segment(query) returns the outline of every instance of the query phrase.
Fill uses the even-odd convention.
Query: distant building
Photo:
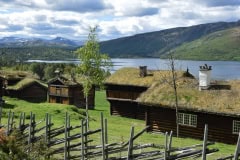
[[[1,92],[1,96],[7,96],[14,97],[25,100],[35,102],[47,101],[47,85],[42,82],[41,82],[36,79],[28,77],[26,73],[15,72],[13,73],[1,73],[0,76],[0,82]]]
[[[240,129],[240,97],[240,81],[216,82],[211,82],[210,74],[211,67],[209,67],[200,69],[209,72],[200,78],[203,85],[200,92],[199,89],[199,81],[187,72],[177,71],[177,86],[179,105],[178,119],[179,127],[179,135],[182,137],[189,137],[202,139],[205,124],[208,124],[208,128],[209,140],[217,141],[227,143],[236,143]],[[171,72],[165,70],[145,71],[146,73],[136,68],[124,68],[117,71],[106,80],[106,85],[107,99],[110,104],[110,111],[111,115],[117,115],[132,118],[142,119],[146,121],[146,125],[150,126],[148,131],[155,132],[169,132],[172,130],[175,135],[176,133],[176,121],[175,100],[174,91],[172,85]]]
[[[55,78],[49,81],[48,84],[48,99],[49,103],[57,103],[74,105],[78,107],[85,108],[86,100],[84,97],[83,90],[83,88],[81,84],[73,80],[70,80],[60,75]],[[88,97],[89,109],[94,109],[95,103],[95,89],[93,86],[92,89],[91,89]]]

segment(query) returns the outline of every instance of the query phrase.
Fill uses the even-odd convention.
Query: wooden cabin
[[[13,72],[1,72],[0,75],[1,92],[1,96],[6,96],[15,97],[21,99],[27,100],[28,101],[37,102],[46,101],[47,97],[47,85],[33,78],[25,72],[17,72],[11,71]]]
[[[71,80],[68,79],[62,76],[59,76],[53,79],[48,82],[48,99],[49,103],[57,103],[74,105],[78,107],[85,108],[86,100],[84,97],[83,90],[83,88],[81,84],[75,81]],[[93,86],[92,89],[90,91],[88,99],[89,109],[94,109],[95,103],[95,89]]]
[[[139,73],[136,69],[132,68],[125,68],[115,72],[115,73],[106,80],[105,84],[106,88],[107,100],[109,101],[110,105],[110,114],[112,115],[116,115],[131,118],[143,120],[145,119],[145,110],[144,108],[139,106],[137,101],[136,100],[139,96],[142,93],[148,89],[149,84],[148,82],[144,83],[144,77],[141,77]],[[131,79],[128,79],[129,75],[136,75],[136,77],[131,77]]]
[[[47,100],[47,85],[35,79],[31,78],[25,78],[13,85],[8,85],[5,90],[5,95],[7,96],[14,97],[25,100],[33,102],[43,102]]]
[[[233,144],[237,142],[238,134],[240,130],[240,95],[240,81],[215,82],[215,84],[208,85],[207,89],[202,89],[200,92],[199,81],[182,71],[177,71],[177,78],[176,82],[178,87],[177,89],[178,93],[178,113],[179,135],[181,137],[190,137],[199,139],[203,139],[204,125],[208,123],[209,140]],[[176,117],[175,98],[170,71],[148,71],[147,77],[139,77],[139,69],[135,68],[125,68],[116,72],[108,79],[106,84],[107,88],[107,98],[110,103],[111,114],[115,115],[112,111],[113,109],[118,110],[114,112],[120,112],[123,107],[126,114],[117,114],[117,115],[135,118],[135,117],[126,116],[128,111],[137,106],[144,112],[146,124],[151,127],[147,130],[150,132],[169,132],[172,130],[176,136]],[[138,97],[131,101],[127,102],[126,99],[132,99],[127,96],[119,98],[116,96],[121,94],[123,86],[128,84],[129,89],[126,89],[126,92],[137,85],[139,87],[146,87],[146,89],[140,93]],[[109,93],[113,92],[109,88],[109,84],[119,86],[114,89],[115,96]],[[113,103],[111,102],[112,98],[119,103],[118,108],[114,107]],[[125,104],[119,102],[124,100]],[[128,105],[128,109],[124,107]]]

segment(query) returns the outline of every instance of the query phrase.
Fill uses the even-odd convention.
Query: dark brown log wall
[[[114,115],[124,117],[137,119],[144,120],[145,118],[145,108],[140,107],[137,102],[120,101],[110,100],[110,111],[111,115]]]
[[[112,98],[127,99],[136,100],[139,96],[142,93],[147,90],[147,87],[128,86],[124,85],[106,85],[106,90],[107,98]]]
[[[212,141],[216,141],[221,142],[233,144],[237,142],[238,135],[232,133],[233,121],[234,120],[240,120],[240,118],[239,117],[235,118],[233,117],[213,114],[207,113],[196,112],[186,111],[180,111],[178,112],[193,114],[197,115],[197,127],[179,125],[179,135],[182,137],[190,137],[198,139],[203,139],[204,128],[205,124],[208,124],[208,139]],[[176,122],[175,120],[176,114],[174,109],[159,107],[148,106],[148,108],[146,114],[146,125],[150,125],[149,131],[160,132],[169,132],[172,130],[175,135],[176,133]]]
[[[47,88],[45,88],[42,86],[36,83],[33,84],[27,87],[20,90],[8,90],[6,91],[6,95],[12,97],[16,97],[20,99],[23,99],[29,101],[37,102],[46,101],[47,99]]]
[[[107,84],[106,87],[106,92],[107,98],[110,103],[110,111],[111,115],[115,115],[125,117],[143,120],[145,119],[145,108],[143,107],[139,107],[137,102],[134,101],[139,97],[141,93],[147,90],[147,87],[130,86],[124,85],[117,85]]]

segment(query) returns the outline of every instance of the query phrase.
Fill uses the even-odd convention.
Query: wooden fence
[[[45,117],[42,121],[36,122],[35,118],[35,114],[31,113],[30,114],[29,124],[25,122],[26,117],[25,113],[21,113],[19,117],[19,122],[17,125],[14,121],[14,112],[10,111],[8,114],[7,125],[0,125],[0,129],[2,127],[6,128],[6,134],[9,135],[14,131],[14,125],[19,131],[21,136],[17,137],[20,140],[24,141],[29,147],[29,151],[31,151],[31,147],[37,142],[43,139],[50,151],[45,156],[50,158],[58,153],[62,159],[67,160],[81,159],[82,160],[88,159],[117,160],[115,159],[122,160],[142,159],[151,160],[169,160],[180,159],[188,157],[202,157],[201,160],[206,160],[207,155],[218,151],[218,149],[209,149],[208,146],[214,144],[214,143],[207,141],[208,131],[208,125],[205,126],[203,143],[190,146],[175,148],[177,147],[172,147],[172,132],[168,133],[165,133],[165,144],[135,144],[134,141],[146,131],[148,126],[138,133],[134,134],[135,128],[131,127],[130,135],[128,141],[124,143],[115,142],[113,143],[109,143],[107,119],[104,119],[102,112],[101,115],[100,128],[93,130],[88,130],[88,125],[86,120],[82,119],[78,126],[71,126],[70,116],[66,112],[65,119],[65,125],[58,127],[54,127],[54,123],[52,123],[52,117],[47,112]],[[217,159],[219,160],[228,160],[232,159],[237,160],[239,153],[240,139],[237,145],[235,154],[222,158]],[[93,134],[100,134],[101,142],[97,142],[90,138]],[[1,115],[0,117],[0,123],[1,121]],[[146,151],[141,151],[143,149]]]

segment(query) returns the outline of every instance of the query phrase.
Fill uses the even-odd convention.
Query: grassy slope
[[[90,111],[90,115],[91,119],[90,124],[90,129],[94,130],[95,129],[100,128],[100,113],[103,112],[106,119],[107,117],[108,123],[109,141],[114,142],[119,142],[128,140],[130,134],[130,130],[131,126],[135,126],[135,133],[141,130],[146,126],[144,121],[125,118],[122,117],[110,116],[109,109],[109,103],[106,101],[105,92],[101,91],[96,93],[96,109]],[[23,111],[29,114],[31,111],[36,114],[36,118],[39,120],[43,119],[46,112],[50,113],[53,117],[54,127],[60,126],[64,124],[64,115],[66,111],[71,115],[72,122],[70,123],[73,125],[78,125],[80,122],[79,117],[83,117],[80,113],[82,109],[75,111],[73,106],[57,104],[40,103],[38,104],[30,103],[12,98],[5,97],[7,104],[4,109],[5,114],[11,109],[13,111],[18,113]],[[137,139],[137,143],[142,144],[147,143],[164,144],[164,136],[159,134],[151,134],[145,133]],[[221,143],[217,143],[212,147],[217,148],[221,151],[208,156],[208,159],[215,159],[224,155],[228,155],[234,153],[235,146],[231,145],[226,145]],[[187,146],[195,144],[203,143],[201,141],[187,138],[173,138],[173,146]],[[100,143],[100,134],[95,134],[94,140]],[[3,124],[7,123],[6,122],[6,117],[4,116],[3,120]]]
[[[203,60],[235,60],[239,61],[240,59],[240,27],[236,27],[231,29],[215,32],[197,40],[187,43],[184,44],[176,49],[176,53],[175,55],[177,59],[182,59]]]

